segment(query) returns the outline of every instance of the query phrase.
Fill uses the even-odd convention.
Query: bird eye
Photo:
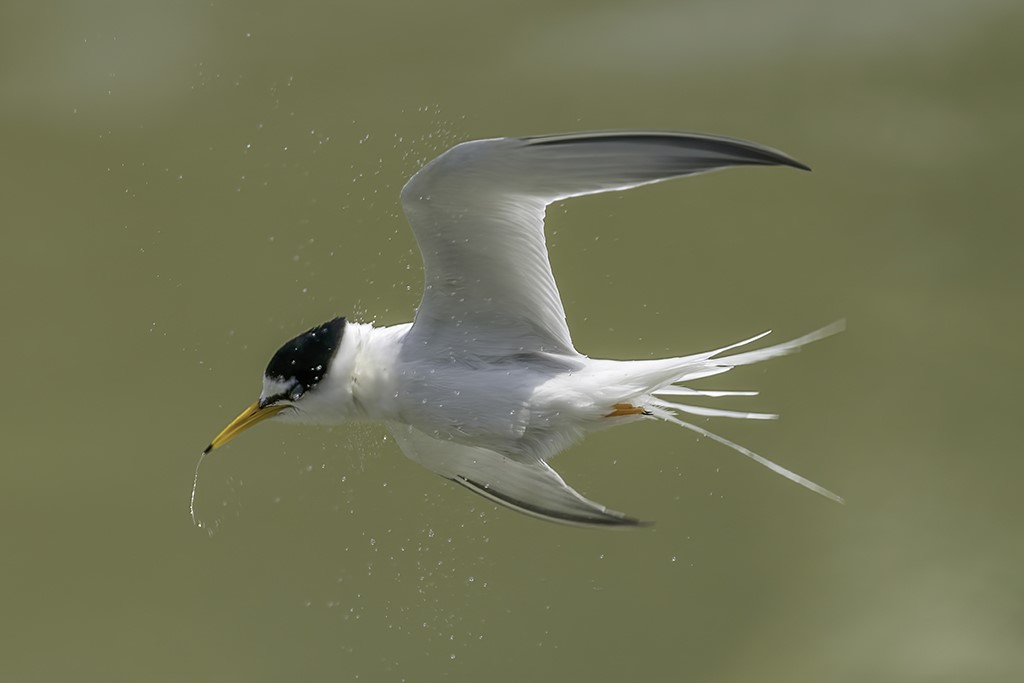
[[[297,385],[290,393],[288,397],[292,401],[296,401],[302,397],[305,392],[305,388],[301,385]]]
[[[295,400],[305,392],[300,385],[290,390],[273,394],[260,399],[258,403],[261,409],[279,404],[283,401],[291,400]]]

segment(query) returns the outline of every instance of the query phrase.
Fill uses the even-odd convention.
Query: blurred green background
[[[0,681],[717,681],[1024,681],[1024,594],[1019,397],[1023,246],[1019,204],[1024,6],[1007,0],[514,2],[445,1],[432,3],[248,2],[7,2],[0,9],[0,164],[5,240],[1,254],[4,453],[0,486]],[[554,461],[567,480],[596,501],[658,523],[653,529],[619,533],[559,527],[501,510],[407,462],[378,426],[303,428],[264,424],[205,461],[195,505],[207,529],[193,527],[187,506],[196,458],[213,435],[258,395],[263,365],[284,339],[337,313],[388,324],[410,320],[421,288],[420,260],[397,203],[399,187],[422,163],[456,142],[474,138],[603,128],[685,129],[739,136],[783,149],[816,170],[742,169],[563,204],[548,212],[551,255],[578,348],[593,357],[641,358],[699,352],[773,327],[778,342],[845,316],[849,331],[792,356],[709,380],[704,387],[761,389],[761,397],[714,404],[782,412],[778,424],[715,422],[709,426],[847,497],[847,506],[833,505],[723,448],[669,425],[634,425],[594,436]]]

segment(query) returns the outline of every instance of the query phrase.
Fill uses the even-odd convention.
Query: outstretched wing
[[[424,294],[407,341],[424,357],[496,357],[535,352],[575,355],[560,297],[551,270],[544,237],[544,208],[554,201],[575,196],[631,188],[636,186],[737,165],[784,165],[808,168],[777,150],[735,139],[687,133],[625,131],[484,140],[460,144],[433,160],[411,178],[402,191],[402,203],[422,254],[425,271]]]
[[[544,462],[538,459],[527,462],[509,458],[486,448],[467,446],[434,438],[408,425],[392,423],[390,430],[406,457],[496,503],[529,515],[556,522],[581,526],[636,526],[644,523],[585,498],[565,483],[559,475]]]

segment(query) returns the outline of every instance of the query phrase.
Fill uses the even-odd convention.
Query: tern
[[[810,171],[806,165],[775,149],[742,140],[707,134],[651,131],[612,131],[470,141],[454,146],[416,172],[400,192],[402,205],[422,254],[425,280],[422,298],[411,323],[380,327],[336,317],[289,340],[273,355],[263,375],[261,397],[214,438],[203,454],[222,446],[248,428],[267,419],[310,424],[333,424],[354,419],[383,422],[407,458],[495,503],[546,520],[581,526],[637,526],[645,523],[581,496],[547,464],[550,459],[591,432],[644,420],[664,420],[725,445],[812,491],[842,503],[840,496],[759,455],[684,418],[774,419],[776,415],[691,405],[692,400],[757,394],[753,391],[718,391],[690,387],[690,382],[787,354],[843,329],[841,321],[785,343],[740,352],[735,350],[762,339],[768,332],[714,350],[673,358],[619,361],[589,358],[575,350],[548,257],[544,228],[546,206],[567,198],[631,188],[734,166],[787,166]]]

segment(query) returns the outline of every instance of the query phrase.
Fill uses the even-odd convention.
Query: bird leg
[[[618,417],[634,415],[650,415],[650,413],[641,407],[634,406],[628,403],[617,403],[613,405],[614,410],[604,417]]]

